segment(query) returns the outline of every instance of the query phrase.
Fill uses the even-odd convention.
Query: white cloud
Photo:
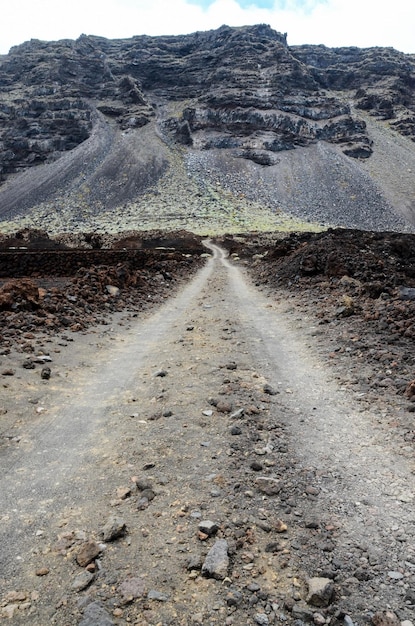
[[[215,0],[207,10],[183,0],[35,0],[13,0],[2,13],[0,28],[0,53],[6,53],[10,47],[32,38],[51,40],[66,38],[76,38],[82,33],[99,35],[112,38],[146,34],[180,34],[216,28],[224,24],[235,26],[259,23],[268,23],[277,30],[288,33],[288,44],[322,43],[328,46],[392,46],[403,51],[415,53],[415,40],[413,34],[415,19],[415,2],[411,0],[394,0],[393,4],[380,0],[299,0],[286,0],[284,9],[278,9],[282,4],[276,1],[273,9],[262,9],[252,6],[243,10],[235,0]],[[306,10],[298,9],[299,4],[305,5]]]

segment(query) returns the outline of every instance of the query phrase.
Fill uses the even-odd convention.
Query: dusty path
[[[156,314],[90,338],[88,344],[65,348],[60,376],[52,377],[41,399],[43,412],[20,420],[21,442],[0,452],[0,614],[16,624],[99,626],[130,623],[139,625],[224,624],[322,623],[363,625],[371,622],[374,613],[391,608],[401,621],[413,619],[415,600],[415,515],[412,508],[415,490],[412,457],[408,450],[398,450],[376,419],[339,386],[313,350],[312,328],[299,333],[295,317],[282,314],[277,305],[250,286],[239,269],[229,264],[221,250],[212,245],[213,257],[179,296],[166,303]],[[334,593],[327,601],[307,601],[309,576],[331,579]],[[96,540],[100,553],[87,572],[75,560],[87,540]],[[101,529],[114,514],[128,529],[122,537],[102,543]],[[207,552],[215,545],[226,549],[221,561],[210,569]],[[215,523],[211,537],[203,524],[207,519]],[[74,366],[65,369],[64,358]]]

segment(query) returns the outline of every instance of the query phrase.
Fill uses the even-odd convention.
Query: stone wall
[[[50,251],[14,250],[0,251],[0,278],[13,278],[47,276],[73,276],[81,267],[85,268],[98,265],[115,266],[121,263],[126,264],[133,270],[141,269],[147,266],[150,268],[155,262],[159,263],[164,260],[183,255],[183,250],[179,253],[175,251],[163,250],[85,250],[54,250]]]

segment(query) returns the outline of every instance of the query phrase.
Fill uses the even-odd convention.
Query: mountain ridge
[[[117,217],[121,230],[130,227],[215,228],[234,219],[234,227],[248,226],[249,219],[241,218],[260,207],[267,214],[261,227],[274,227],[281,213],[325,224],[375,229],[412,230],[415,224],[413,169],[415,160],[415,57],[389,48],[328,48],[324,46],[288,46],[286,36],[264,25],[233,28],[228,26],[182,36],[139,36],[126,40],[83,35],[77,39],[54,42],[29,41],[13,48],[0,61],[0,218],[5,226],[17,219],[38,225],[52,215],[53,229],[68,230],[90,224],[92,228],[103,229]],[[389,174],[388,154],[382,152],[373,137],[387,134],[406,168],[400,168],[398,181]]]

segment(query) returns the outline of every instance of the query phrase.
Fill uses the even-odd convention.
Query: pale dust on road
[[[269,623],[295,623],[292,604],[312,613],[318,609],[306,605],[308,577],[331,571],[338,587],[334,601],[340,615],[348,615],[359,626],[374,612],[389,607],[401,611],[400,619],[411,619],[411,609],[405,610],[404,593],[414,582],[415,556],[413,499],[415,488],[412,461],[390,449],[374,416],[360,407],[346,391],[339,388],[331,372],[312,349],[310,333],[299,333],[294,318],[251,285],[240,269],[229,263],[221,249],[209,243],[213,256],[181,293],[145,319],[131,319],[108,338],[83,346],[81,363],[61,379],[51,379],[45,412],[24,427],[25,438],[15,450],[0,452],[0,613],[14,624],[81,624],[83,610],[94,601],[109,621],[95,623],[174,624],[256,624],[266,615]],[[70,588],[81,569],[75,562],[76,551],[85,539],[100,540],[100,531],[110,514],[124,519],[129,533],[102,548],[94,578],[87,589],[77,593]],[[227,539],[230,558],[228,575],[223,581],[200,576],[200,565],[218,537]],[[124,603],[119,585],[131,578],[141,578],[147,589],[162,594]],[[138,507],[137,478],[147,478],[156,496],[146,506]],[[281,489],[273,496],[258,489],[257,476],[276,479]],[[216,537],[200,537],[197,526],[201,520],[213,520],[219,527]],[[118,488],[132,488],[131,495],[123,500]],[[360,566],[369,576],[351,577]],[[34,575],[42,567],[49,572],[43,576]]]

